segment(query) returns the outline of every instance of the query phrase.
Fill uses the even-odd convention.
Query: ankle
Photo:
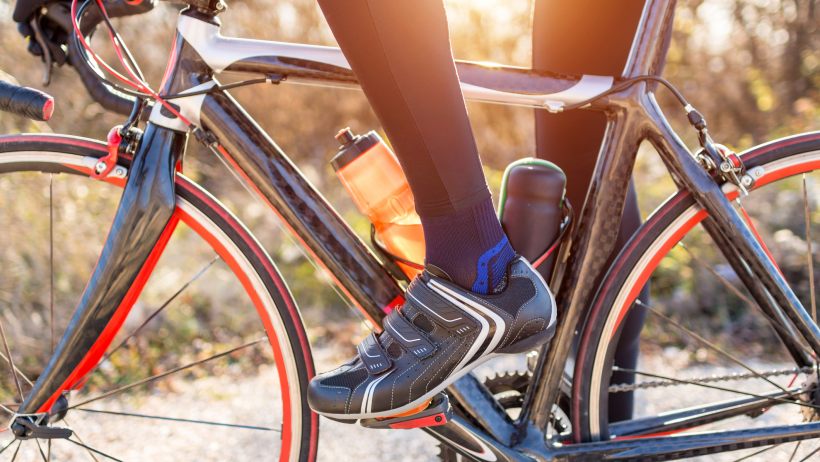
[[[455,283],[468,290],[482,294],[493,293],[503,282],[507,267],[515,255],[493,209],[491,200],[488,196],[486,200],[443,216],[421,217],[427,244],[427,264],[436,267]]]

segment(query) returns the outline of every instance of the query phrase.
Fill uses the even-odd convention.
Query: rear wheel
[[[0,448],[3,460],[145,460],[177,462],[183,460],[247,460],[314,461],[318,436],[318,418],[309,409],[303,391],[314,372],[307,337],[294,301],[272,261],[250,232],[214,198],[180,173],[177,178],[176,230],[124,325],[99,365],[87,376],[80,388],[65,395],[67,411],[54,425],[71,428],[75,435],[68,439],[15,441],[7,427],[15,408],[43,368],[65,328],[103,244],[130,161],[124,159],[106,182],[89,178],[96,159],[106,154],[104,145],[90,140],[59,136],[21,135],[0,137],[0,354]]]
[[[639,437],[689,431],[733,430],[817,420],[817,367],[799,368],[733,269],[702,226],[707,213],[699,208],[688,193],[678,193],[657,209],[619,255],[605,279],[582,332],[573,386],[572,417],[577,439],[585,441]],[[782,139],[744,152],[743,161],[757,180],[753,191],[736,206],[745,211],[782,272],[808,311],[816,316],[820,268],[820,133],[810,133]],[[640,335],[641,351],[637,367],[620,369],[620,374],[635,374],[637,387],[613,383],[610,376],[619,369],[613,358],[627,314],[636,310],[646,311],[646,321]],[[816,441],[768,446],[738,454],[724,454],[730,460],[764,450],[760,457],[797,460],[818,455]],[[611,395],[626,392],[635,393],[635,415],[633,420],[609,423],[607,408]],[[715,414],[730,407],[724,404],[713,407],[713,419],[706,419],[703,405],[733,401],[737,411]],[[739,404],[769,394],[774,397],[743,408]]]

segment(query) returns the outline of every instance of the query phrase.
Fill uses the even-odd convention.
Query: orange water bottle
[[[372,131],[363,135],[355,135],[348,127],[338,132],[336,136],[341,145],[338,152],[330,162],[343,184],[349,192],[360,211],[368,216],[383,247],[391,254],[397,257],[396,262],[405,274],[411,279],[420,273],[419,265],[424,261],[425,251],[423,231],[419,217],[415,211],[413,195],[396,156],[376,132]],[[413,264],[403,263],[403,259]]]

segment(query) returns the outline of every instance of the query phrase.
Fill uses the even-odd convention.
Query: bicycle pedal
[[[360,425],[367,428],[384,429],[408,429],[438,426],[446,424],[451,419],[452,411],[447,393],[442,392],[432,398],[427,407],[420,411],[409,415],[403,415],[381,418],[363,419],[359,421]]]

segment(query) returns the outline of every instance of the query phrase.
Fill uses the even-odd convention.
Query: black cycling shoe
[[[358,347],[358,356],[335,370],[316,376],[308,386],[308,402],[315,412],[336,420],[353,420],[394,416],[422,407],[434,396],[457,379],[496,354],[525,352],[548,341],[553,336],[556,314],[554,298],[541,276],[520,256],[509,265],[505,288],[497,294],[483,296],[461,288],[447,280],[425,271],[409,285],[404,305],[387,316],[384,321],[384,331],[378,335],[371,333]]]

